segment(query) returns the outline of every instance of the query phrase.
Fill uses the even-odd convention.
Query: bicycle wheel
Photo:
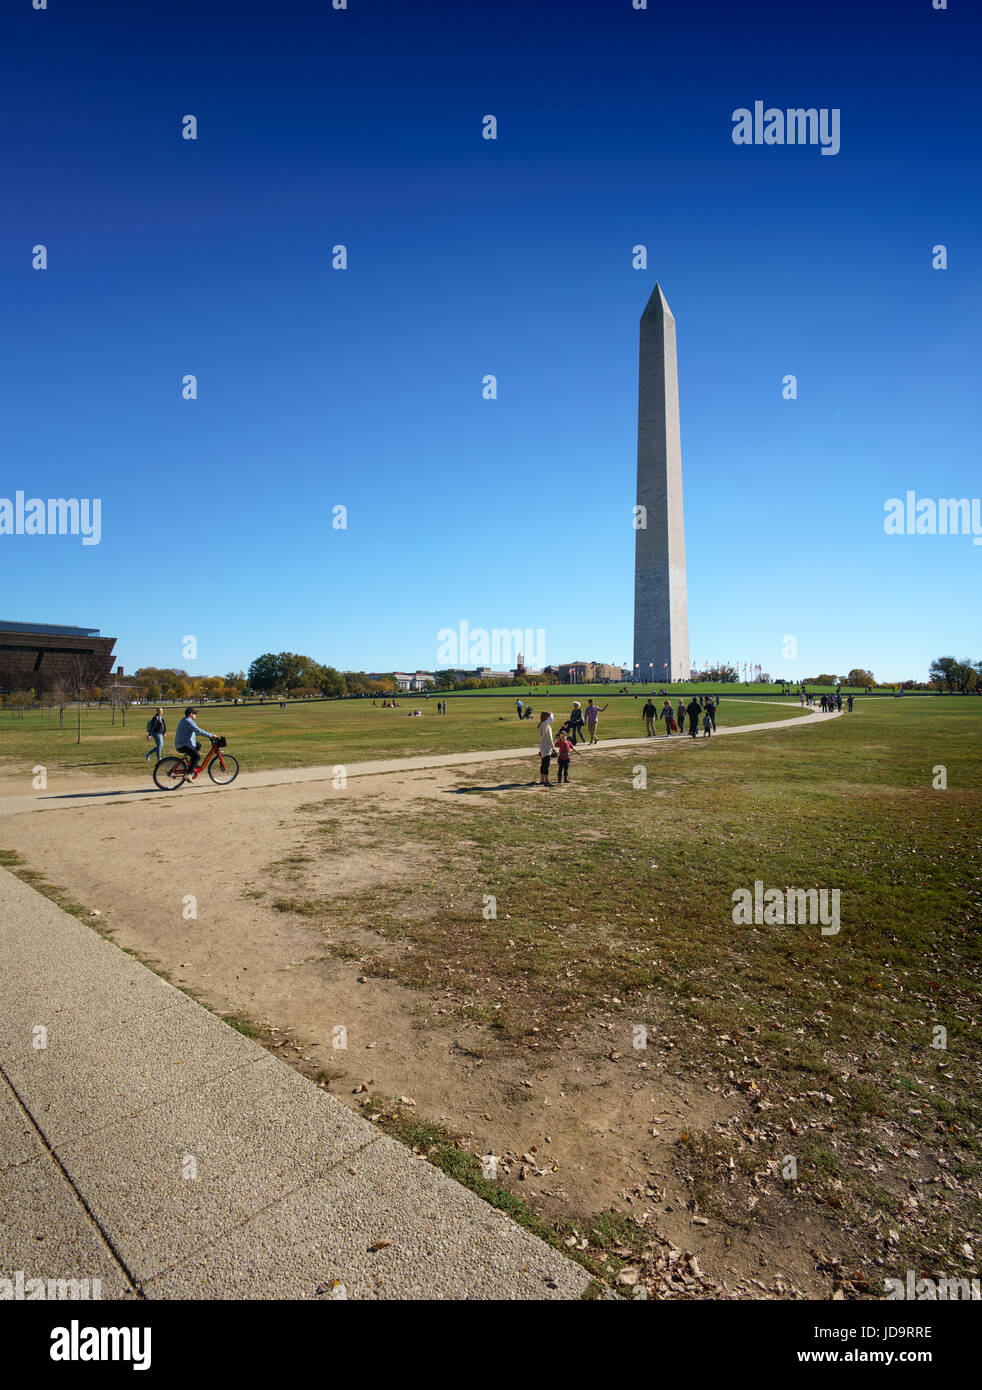
[[[176,790],[184,785],[184,774],[187,770],[187,766],[182,758],[172,756],[159,760],[156,764],[153,771],[153,779],[158,788],[165,790]]]
[[[226,754],[217,756],[209,763],[208,770],[210,778],[218,785],[228,785],[237,777],[239,770],[239,765],[236,759]]]

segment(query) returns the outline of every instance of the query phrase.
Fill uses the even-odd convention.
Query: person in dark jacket
[[[568,721],[573,744],[585,741],[583,730],[585,722],[585,718],[579,700],[573,703],[571,714]]]
[[[690,729],[690,735],[693,739],[697,737],[700,719],[701,707],[699,700],[694,695],[687,708],[687,712]]]
[[[163,757],[163,742],[166,731],[166,725],[161,707],[158,707],[154,715],[147,723],[147,738],[154,741],[156,748],[156,757],[158,761]],[[146,752],[144,760],[149,761],[155,750],[151,749]]]
[[[655,706],[650,697],[641,711],[645,724],[646,732],[648,736],[655,737],[655,720],[657,711]]]

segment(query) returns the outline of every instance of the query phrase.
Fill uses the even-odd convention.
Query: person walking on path
[[[583,731],[584,721],[584,717],[580,702],[577,701],[573,703],[571,714],[568,722],[574,746],[578,740],[581,742],[585,741]]]
[[[712,730],[715,734],[716,728],[716,713],[719,701],[719,696],[709,696],[706,701],[706,710],[712,723]]]
[[[549,776],[551,758],[556,751],[556,747],[551,726],[553,717],[551,712],[544,710],[541,715],[538,730],[540,762],[540,784],[546,786],[552,786]]]
[[[647,736],[656,736],[655,726],[656,708],[650,697],[649,697],[642,711]]]
[[[700,717],[702,710],[698,698],[694,695],[687,708],[687,712],[689,723],[690,735],[693,739],[697,737]]]
[[[665,729],[666,737],[671,737],[672,726],[675,721],[675,715],[670,701],[666,700],[663,705],[660,716],[665,725]]]
[[[515,703],[516,703],[517,716],[520,721],[523,716],[523,702],[521,698],[517,698]]]
[[[703,717],[703,730],[704,738],[711,737],[713,729],[711,707],[708,702]]]
[[[593,744],[598,743],[597,730],[600,714],[609,706],[598,707],[594,702],[592,698],[589,698],[585,713],[587,730],[589,737],[588,743]]]
[[[156,748],[156,756],[158,761],[163,757],[163,742],[166,731],[166,725],[161,707],[157,707],[155,714],[147,723],[147,738],[154,741]],[[146,751],[145,760],[149,762],[154,750]]]
[[[680,735],[685,733],[686,712],[686,708],[682,697],[680,696],[676,713],[676,718]]]
[[[850,694],[847,698],[847,712],[853,712],[854,697]]]
[[[563,730],[556,742],[558,783],[569,783],[569,770],[572,752],[578,755],[578,751],[567,733]]]

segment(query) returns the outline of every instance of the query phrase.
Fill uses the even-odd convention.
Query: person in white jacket
[[[540,785],[552,786],[549,776],[551,759],[555,751],[555,743],[552,728],[553,714],[548,711],[543,711],[540,717],[538,729],[540,760]]]

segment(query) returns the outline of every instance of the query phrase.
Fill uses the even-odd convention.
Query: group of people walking
[[[833,694],[822,694],[820,698],[820,707],[823,712],[842,712],[843,704],[841,695],[838,691]],[[853,696],[847,696],[848,702],[848,712],[852,712],[853,708]]]
[[[687,706],[680,696],[677,707],[674,711],[670,699],[665,699],[660,713],[650,695],[642,711],[647,736],[656,737],[658,719],[664,723],[666,737],[685,734],[688,721],[690,737],[696,738],[701,724],[704,737],[710,737],[716,730],[716,713],[719,702],[719,696],[707,695],[701,700],[694,695]]]

